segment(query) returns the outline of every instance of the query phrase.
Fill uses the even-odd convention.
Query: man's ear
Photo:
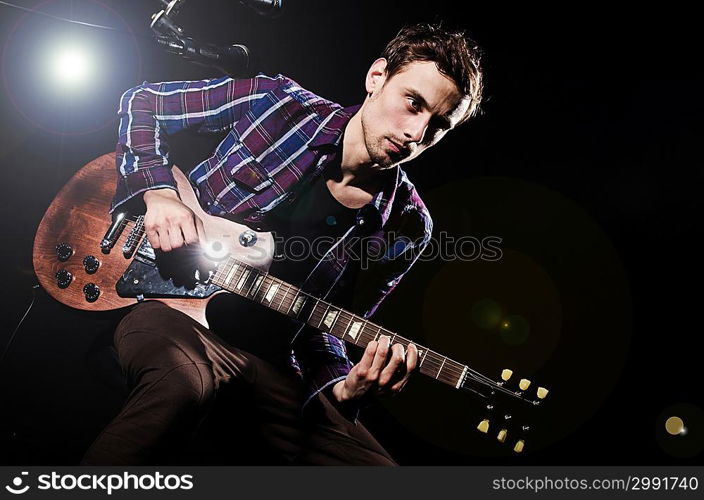
[[[367,73],[365,81],[365,86],[367,94],[371,94],[376,90],[380,89],[383,85],[386,77],[386,71],[387,61],[383,58],[379,58],[373,62]]]

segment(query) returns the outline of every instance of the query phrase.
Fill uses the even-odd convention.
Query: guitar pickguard
[[[206,298],[221,289],[210,282],[210,278],[215,269],[215,265],[211,262],[204,258],[200,250],[186,247],[166,253],[155,252],[145,238],[128,268],[118,281],[115,288],[120,297],[148,298]]]

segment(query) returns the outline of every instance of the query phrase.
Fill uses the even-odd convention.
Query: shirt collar
[[[309,148],[320,148],[326,146],[337,146],[346,126],[352,117],[361,107],[361,105],[354,105],[345,108],[341,108],[328,115],[324,120],[324,126],[320,127],[308,143]]]
[[[354,105],[347,107],[338,109],[325,118],[326,122],[324,126],[319,129],[309,142],[308,145],[311,149],[323,148],[327,146],[338,147],[345,128],[354,114],[358,112],[362,105]],[[382,227],[385,225],[390,215],[400,176],[400,168],[397,166],[387,172],[383,173],[387,178],[382,187],[381,191],[376,194],[370,203],[379,213],[381,219]]]

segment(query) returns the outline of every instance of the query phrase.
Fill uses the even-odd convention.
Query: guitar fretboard
[[[363,318],[315,297],[290,284],[235,259],[230,258],[220,264],[210,282],[222,288],[249,299],[311,326],[316,329],[327,332],[342,340],[364,347],[372,340],[378,340],[383,336],[388,336],[392,344],[399,343],[406,347],[413,342],[418,349],[418,370],[423,374],[456,388],[460,387],[468,371],[468,367],[409,340]]]

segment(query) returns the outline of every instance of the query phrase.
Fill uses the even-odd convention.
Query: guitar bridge
[[[209,261],[203,259],[201,250],[195,247],[191,248],[184,247],[167,253],[156,253],[149,243],[148,239],[144,238],[140,242],[138,237],[134,242],[130,242],[137,250],[131,250],[134,254],[134,258],[125,272],[116,283],[116,290],[119,296],[123,297],[150,298],[205,298],[218,291],[219,287],[212,283],[212,276],[214,272]]]
[[[137,219],[134,226],[130,232],[123,246],[122,250],[124,258],[130,258],[134,253],[141,239],[144,234],[144,215],[140,215]]]

